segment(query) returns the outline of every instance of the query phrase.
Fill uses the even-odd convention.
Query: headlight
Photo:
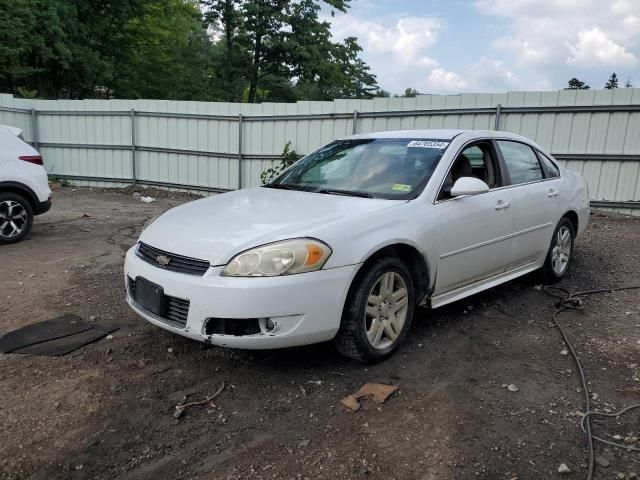
[[[149,226],[158,218],[163,214],[161,213],[154,216],[145,222],[145,223],[142,228],[142,232],[143,231]]]
[[[249,277],[259,276],[257,277],[288,275],[318,270],[323,267],[332,252],[329,246],[317,240],[306,238],[295,239],[277,242],[248,250],[237,255],[225,266],[222,275],[226,276]]]

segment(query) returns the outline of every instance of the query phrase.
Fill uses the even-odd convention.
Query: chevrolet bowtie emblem
[[[168,266],[171,260],[169,257],[162,255],[160,255],[155,258],[155,259],[158,264],[162,266]]]

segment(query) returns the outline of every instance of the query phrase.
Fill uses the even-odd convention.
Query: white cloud
[[[471,87],[476,91],[490,91],[516,89],[521,87],[520,80],[507,66],[502,60],[492,60],[483,56],[478,62],[471,66],[469,74],[471,81]]]
[[[363,48],[363,57],[377,76],[380,84],[386,89],[399,93],[408,87],[418,88],[424,84],[424,78],[440,64],[428,54],[428,50],[435,45],[441,32],[445,27],[445,21],[435,17],[406,16],[401,18],[365,19],[350,14],[339,14],[329,20],[332,25],[332,35],[339,40],[349,36],[358,36],[359,43]]]
[[[447,71],[444,69],[439,67],[432,70],[426,79],[426,86],[429,87],[430,91],[449,92],[458,92],[467,89],[468,85],[466,81],[462,79],[459,75],[453,72]]]
[[[494,42],[494,47],[500,51],[513,55],[513,59],[522,67],[530,67],[542,72],[545,67],[563,65],[589,67],[630,66],[638,61],[633,51],[636,41],[640,39],[640,0],[617,0],[609,2],[597,0],[476,0],[475,4],[479,13],[505,18],[507,23],[506,34]]]
[[[569,64],[587,67],[602,65],[623,66],[633,65],[638,62],[636,56],[618,44],[609,39],[605,33],[598,28],[594,28],[586,31],[577,32],[578,40],[576,44],[566,43],[571,55],[566,59]]]

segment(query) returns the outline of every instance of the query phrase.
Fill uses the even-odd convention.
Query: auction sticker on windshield
[[[411,185],[404,184],[400,184],[396,183],[397,184],[393,184],[392,189],[395,190],[399,191],[410,192],[412,188]]]
[[[427,140],[415,140],[408,143],[406,147],[413,148],[424,148],[443,149],[447,147],[449,143],[447,142],[443,142]]]

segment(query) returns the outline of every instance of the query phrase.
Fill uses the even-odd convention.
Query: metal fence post
[[[357,129],[358,111],[356,110],[353,111],[352,130],[352,134],[356,134],[357,133]]]
[[[238,177],[238,190],[242,188],[242,166],[243,144],[243,115],[239,113],[238,118]]]
[[[496,116],[495,121],[494,130],[500,130],[500,122],[501,108],[501,104],[497,104],[496,109]]]
[[[36,110],[32,108],[31,111],[31,118],[32,124],[31,122],[32,130],[32,139],[33,145],[35,149],[38,149],[39,144],[38,139],[38,129],[37,116],[37,112]]]
[[[133,184],[137,183],[136,152],[136,148],[135,125],[135,109],[132,108],[130,112],[131,136],[131,149],[132,171],[132,176]]]

